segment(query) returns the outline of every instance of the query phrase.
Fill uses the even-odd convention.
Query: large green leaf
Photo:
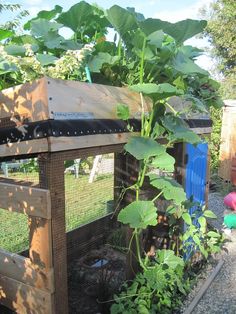
[[[152,201],[135,201],[134,202],[130,204],[121,210],[118,216],[118,221],[122,222],[124,224],[128,224],[132,228],[141,228],[143,229],[150,225],[154,226],[157,225],[157,210]]]
[[[147,38],[148,44],[154,45],[156,48],[160,48],[162,47],[163,39],[164,41],[164,36],[165,36],[163,31],[161,30],[157,30],[159,31],[156,31],[150,34]]]
[[[186,101],[190,101],[191,102],[191,106],[190,106],[189,110],[196,111],[203,113],[208,113],[208,109],[207,111],[206,107],[203,102],[199,99],[195,97],[190,94],[191,95],[187,94],[184,97],[184,98]]]
[[[157,253],[157,259],[159,263],[168,265],[170,268],[175,269],[179,266],[183,267],[184,265],[184,263],[183,259],[175,255],[174,251],[170,250],[166,250],[162,249],[164,250],[158,250]]]
[[[28,21],[27,22],[24,26],[25,31],[26,30],[30,30],[31,22],[39,18],[50,20],[55,17],[56,17],[56,15],[62,12],[62,7],[58,5],[55,5],[54,9],[47,11],[48,10],[43,10],[38,13],[36,17]]]
[[[14,72],[19,70],[17,66],[13,64],[11,64],[7,61],[3,60],[0,59],[0,72],[1,76],[3,74]]]
[[[37,59],[41,64],[43,66],[50,65],[48,64],[53,64],[58,58],[55,57],[55,56],[47,54],[37,54],[36,59],[37,57]]]
[[[168,83],[157,84],[151,83],[148,83],[144,84],[139,84],[130,86],[129,88],[134,91],[147,95],[155,100],[165,99],[166,98],[177,95],[182,95],[183,93],[183,91],[178,89],[174,86]]]
[[[168,137],[170,141],[181,141],[193,144],[197,144],[201,141],[200,137],[189,129],[182,119],[171,114],[169,114],[162,118],[162,122],[165,127],[169,132],[169,136]]]
[[[157,175],[153,174],[149,174],[150,182],[151,185],[158,189],[162,191],[165,198],[165,199],[169,200],[173,200],[179,206],[182,202],[186,201],[186,195],[182,186],[179,184],[173,179],[166,177],[158,177]]]
[[[40,19],[33,20],[31,23],[31,33],[32,35],[37,37],[41,37],[45,36],[50,32],[56,31],[62,27],[63,25],[56,22],[51,22],[45,19],[39,18]]]
[[[64,39],[63,37],[63,39],[60,43],[59,49],[60,48],[66,50],[78,50],[82,48],[83,47],[82,44],[78,44],[80,43],[73,41],[75,40],[68,39]]]
[[[17,56],[25,56],[26,50],[26,48],[22,45],[8,44],[10,45],[5,46],[5,48],[4,48],[6,52],[10,55]],[[39,45],[34,44],[32,46],[31,44],[32,51],[37,52],[39,47],[37,46]]]
[[[24,35],[18,36],[14,36],[11,41],[12,44],[22,45],[27,44],[35,45],[39,45],[39,41],[34,37],[30,35],[26,34]]]
[[[137,20],[134,14],[125,9],[118,6],[119,5],[115,5],[106,11],[107,18],[116,31],[123,37],[129,32],[133,30],[137,29],[138,25],[137,24]]]
[[[164,153],[160,155],[155,157],[152,161],[151,166],[158,168],[162,170],[169,171],[169,172],[173,172],[174,170],[175,159],[170,155],[166,152],[164,152]]]
[[[182,43],[186,40],[190,38],[203,31],[207,24],[207,22],[203,20],[195,20],[187,19],[176,23],[172,23],[158,19],[154,19],[150,18],[143,21],[139,22],[140,28],[147,34],[145,35],[149,35],[154,32],[159,30],[163,30],[163,32],[173,37],[178,44]]]
[[[59,17],[57,19],[58,22],[63,24],[65,26],[70,28],[75,32],[84,25],[87,24],[92,21],[88,20],[92,14],[93,10],[92,11],[92,6],[84,1],[82,1],[72,6],[67,12],[61,13]]]
[[[4,47],[4,49],[9,55],[20,56],[24,56],[26,51],[26,48],[24,46],[20,45],[10,44],[12,45],[8,45]]]
[[[179,51],[174,58],[172,64],[174,69],[179,72],[186,75],[193,74],[198,74],[206,76],[210,75],[209,74],[207,71],[201,68],[196,64],[182,52],[180,51]]]
[[[49,32],[43,36],[44,44],[47,48],[52,49],[57,48],[61,48],[63,41],[64,43],[64,39],[63,37],[59,35],[57,31],[51,31]]]
[[[197,57],[198,57],[203,54],[204,50],[188,45],[184,45],[179,48],[179,51],[183,52],[187,57],[191,59],[193,58],[193,59]]]
[[[108,53],[104,52],[99,52],[97,55],[93,56],[93,57],[89,62],[89,67],[90,71],[95,73],[99,73],[101,68],[102,68],[103,64],[108,64],[112,65],[118,61],[119,59],[119,57],[117,56],[112,56]]]
[[[1,41],[10,37],[14,35],[14,32],[9,30],[4,29],[0,29],[0,41]]]
[[[150,138],[146,138],[137,136],[138,137],[131,137],[128,142],[125,146],[125,150],[135,157],[138,160],[146,159],[153,156],[157,156],[162,154],[165,152],[165,148],[154,140]]]

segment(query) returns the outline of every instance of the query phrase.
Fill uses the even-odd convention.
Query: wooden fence
[[[50,225],[51,215],[51,200],[49,190],[37,188],[17,183],[18,182],[7,183],[1,180],[0,185],[0,208],[10,211],[27,214],[29,218],[30,237],[29,254],[29,258],[0,249],[0,303],[15,311],[17,313],[24,313],[51,314],[53,311],[53,300],[54,288],[53,269],[52,265],[47,265],[35,257],[39,257],[42,249],[44,254],[48,254],[48,260],[52,254],[52,237],[51,232],[46,232],[47,238],[45,242],[45,231],[43,239],[41,236],[44,228],[42,224],[32,223],[32,219],[45,219]]]

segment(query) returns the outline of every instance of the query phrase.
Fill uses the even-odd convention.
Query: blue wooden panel
[[[185,189],[188,200],[192,195],[193,201],[198,202],[201,206],[205,205],[205,197],[207,174],[207,167],[208,147],[208,143],[202,143],[195,146],[188,144],[186,146],[187,161],[186,170],[186,174]],[[190,209],[190,214],[193,214],[194,208]]]

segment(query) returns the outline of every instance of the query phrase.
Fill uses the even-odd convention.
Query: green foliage
[[[171,313],[179,304],[179,296],[186,293],[188,283],[183,276],[184,264],[181,254],[187,252],[191,254],[197,249],[206,257],[208,253],[216,251],[219,240],[215,234],[206,234],[206,217],[214,217],[208,209],[200,216],[190,217],[186,204],[186,195],[182,187],[169,176],[159,177],[152,172],[170,172],[174,170],[175,159],[166,152],[177,142],[185,142],[196,144],[201,141],[200,137],[191,131],[181,117],[187,113],[205,112],[212,106],[219,106],[218,84],[209,78],[208,73],[196,64],[195,59],[203,52],[193,47],[183,45],[184,41],[201,32],[206,25],[205,21],[184,20],[177,23],[171,23],[155,19],[146,19],[132,8],[124,9],[116,5],[106,11],[82,1],[72,6],[66,13],[59,5],[50,11],[42,11],[24,25],[27,33],[19,35],[1,30],[2,41],[1,45],[0,68],[1,88],[28,81],[46,74],[53,77],[75,80],[86,80],[85,68],[89,67],[93,82],[119,86],[127,86],[140,94],[141,106],[141,131],[139,136],[131,136],[124,147],[125,151],[139,161],[140,167],[137,180],[132,186],[128,186],[125,191],[130,189],[135,195],[135,200],[120,211],[118,220],[134,229],[132,237],[135,241],[138,259],[141,270],[132,284],[125,287],[120,297],[116,297],[116,303],[112,308],[112,313]],[[170,250],[158,251],[154,260],[144,256],[139,237],[145,228],[157,225],[157,210],[155,201],[163,197],[170,205],[167,211],[175,229],[175,222],[185,221],[187,228],[182,237],[182,247],[176,249],[176,253]],[[147,176],[151,186],[157,190],[156,196],[151,200],[143,200],[141,194]],[[189,100],[182,112],[177,112],[171,105],[169,99],[173,96],[178,96],[182,101]],[[117,114],[119,119],[128,120],[130,116],[128,107],[124,104],[117,104]],[[62,27],[69,27],[73,33],[71,39],[66,39],[58,33]],[[115,32],[114,42],[107,41],[105,36],[110,26]],[[146,101],[148,101],[150,109],[148,113],[144,110]],[[163,139],[163,144],[156,143],[160,135]]]
[[[189,281],[185,279],[183,274],[184,266],[184,261],[179,257],[175,256],[174,252],[169,250],[158,250],[156,257],[156,261],[149,269],[137,274],[131,285],[126,284],[122,287],[120,295],[115,297],[115,304],[112,305],[111,310],[111,314],[119,314],[123,313],[128,314],[134,314],[138,313],[142,314],[157,313],[173,313],[181,304],[181,298],[179,297],[186,295],[190,288]]]
[[[175,204],[179,205],[186,200],[186,195],[182,186],[179,184],[173,179],[166,177],[159,177],[153,174],[149,175],[150,180],[150,184],[159,190],[161,190],[166,200],[172,200],[176,203]]]
[[[157,225],[157,213],[156,208],[153,203],[152,201],[135,201],[130,204],[121,210],[118,216],[118,221],[122,222],[124,224],[128,224],[132,228],[146,229],[149,225],[153,226]]]
[[[212,52],[213,57],[216,57],[218,64],[218,70],[224,74],[225,78],[222,82],[222,93],[226,98],[231,99],[236,97],[236,88],[235,90],[236,82],[236,50],[235,31],[236,9],[236,2],[233,0],[215,0],[210,6],[209,11],[203,10],[203,15],[209,19],[208,24],[205,30],[205,34],[213,47]]]
[[[211,169],[212,173],[217,172],[219,164],[219,157],[221,138],[222,116],[222,109],[212,108],[211,107],[210,114],[211,112],[211,117],[213,124],[212,129],[211,138],[209,142],[209,146],[211,157]]]
[[[130,89],[137,92],[142,93],[145,95],[147,95],[153,99],[155,101],[160,100],[173,96],[182,95],[183,93],[183,91],[179,90],[175,87],[171,85],[168,83],[159,84],[159,85],[151,83],[146,83],[148,84],[139,84],[130,86]]]
[[[165,149],[162,145],[158,143],[154,140],[150,138],[140,137],[141,136],[137,136],[135,137],[131,137],[131,138],[125,146],[125,150],[132,155],[138,160],[147,159],[152,156],[156,156],[161,155],[164,153]]]
[[[118,104],[117,107],[117,111],[116,113],[118,118],[123,120],[127,120],[129,119],[130,115],[129,107],[126,105],[122,104]]]

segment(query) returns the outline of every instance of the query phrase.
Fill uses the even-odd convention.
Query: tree
[[[20,26],[20,23],[21,19],[30,14],[28,12],[27,10],[21,10],[21,5],[16,3],[17,4],[9,4],[4,2],[6,1],[2,1],[0,0],[0,16],[7,12],[15,13],[18,14],[14,16],[9,20],[2,24],[0,24],[0,28],[10,30],[12,30]]]
[[[222,75],[223,74],[224,78],[222,82],[222,96],[225,98],[236,98],[236,34],[235,30],[236,12],[236,0],[216,0],[210,5],[209,10],[203,10],[203,14],[208,20],[208,24],[206,29],[205,34],[208,38],[213,48],[212,51],[213,56],[217,59],[218,69]]]

